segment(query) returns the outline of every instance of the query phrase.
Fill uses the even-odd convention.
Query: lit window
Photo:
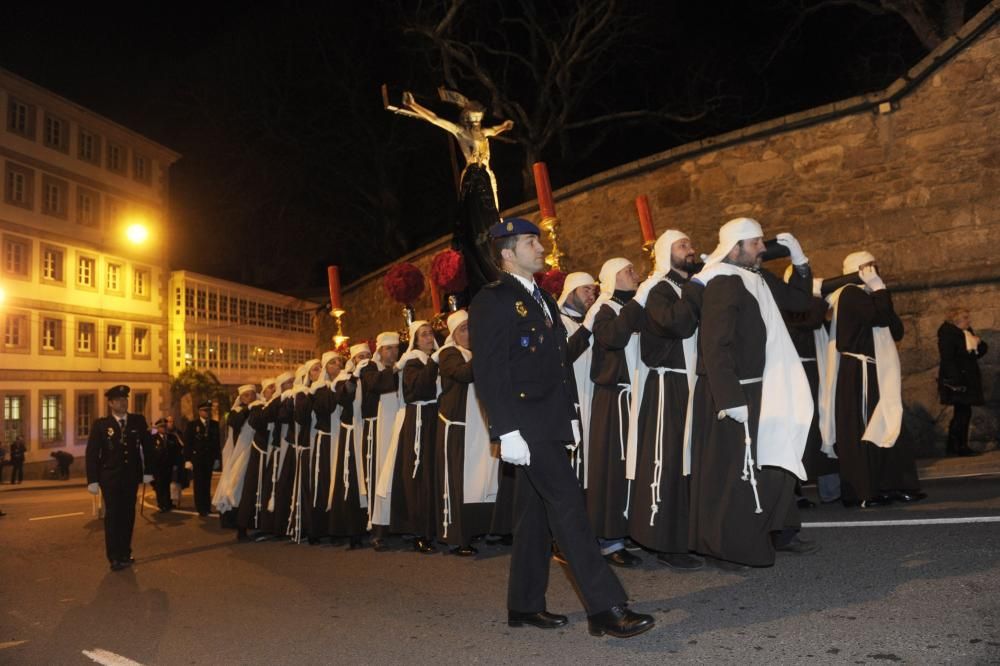
[[[96,263],[93,258],[80,256],[78,262],[77,281],[79,285],[84,286],[91,287],[95,286],[95,267]]]
[[[92,353],[94,348],[93,343],[95,331],[95,325],[91,322],[80,322],[78,325],[77,340],[77,351],[83,353]]]
[[[96,409],[96,396],[93,394],[78,394],[76,408],[76,437],[83,440],[89,436],[91,427]]]
[[[116,292],[121,290],[121,264],[108,263],[106,269],[106,286],[107,290]]]
[[[43,212],[52,215],[63,215],[65,212],[65,194],[66,186],[65,182],[46,177],[43,178]]]
[[[62,439],[62,419],[63,415],[61,395],[43,395],[41,398],[41,436],[43,441],[50,442],[56,441]]]
[[[4,238],[4,269],[6,273],[17,275],[27,276],[29,272],[28,261],[30,246],[28,241],[12,238]]]
[[[133,356],[143,356],[147,354],[147,344],[148,330],[143,328],[135,328],[133,331]]]
[[[56,319],[42,319],[42,330],[41,345],[43,350],[50,351],[54,351],[61,348],[61,321]]]
[[[106,352],[109,354],[119,354],[121,350],[120,340],[122,327],[119,325],[115,325],[109,324],[107,327]]]
[[[27,316],[18,314],[8,314],[5,319],[4,338],[4,345],[8,348],[16,348],[25,346],[27,344],[28,330],[28,320]]]
[[[134,273],[134,295],[140,297],[144,297],[148,296],[150,275],[148,270],[135,268]]]
[[[63,277],[63,253],[59,250],[49,247],[43,247],[42,254],[42,279],[50,281],[62,281]]]

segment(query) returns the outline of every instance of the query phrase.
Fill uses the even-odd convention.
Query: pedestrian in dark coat
[[[965,456],[978,454],[968,446],[969,427],[971,420],[972,406],[984,405],[981,376],[978,360],[988,352],[987,344],[971,329],[969,310],[961,308],[952,312],[948,320],[938,328],[938,344],[940,359],[938,382],[941,404],[953,405],[953,416],[949,426],[947,448],[949,454]]]
[[[194,484],[194,496],[196,509],[200,516],[207,516],[211,509],[211,486],[212,472],[216,461],[221,461],[221,448],[219,423],[211,418],[212,401],[205,401],[198,405],[198,417],[187,424],[184,437],[186,468],[192,472]]]

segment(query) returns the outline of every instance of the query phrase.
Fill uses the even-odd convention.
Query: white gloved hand
[[[793,265],[800,266],[808,263],[808,259],[802,250],[801,246],[795,237],[791,233],[784,232],[777,234],[776,239],[778,243],[788,248],[790,252],[790,258]]]
[[[185,469],[190,471],[193,470],[193,463],[190,461],[186,461],[184,465]]]
[[[885,289],[885,285],[874,266],[869,265],[864,267],[859,270],[859,275],[867,288],[872,292],[873,292]]]
[[[144,474],[142,478],[143,483],[146,484],[151,484],[153,481],[153,475],[149,474]]]
[[[720,411],[718,418],[721,420],[726,417],[728,417],[740,423],[747,423],[749,414],[747,405],[743,405],[736,407],[727,409]]]
[[[592,331],[597,312],[600,308],[593,305],[588,311],[585,316],[583,321],[582,326],[589,331]]]
[[[822,292],[821,290],[823,282],[823,278],[813,278],[813,286],[812,295],[816,298],[822,298]]]
[[[581,425],[579,419],[573,419],[571,422],[572,429],[575,446],[579,446],[582,441],[581,430]]]
[[[91,494],[96,496],[99,492],[99,484],[95,482],[96,483],[91,483],[87,485],[87,491]]]
[[[514,465],[530,465],[530,451],[527,443],[521,435],[519,431],[514,431],[501,436],[501,459],[504,461]]]
[[[650,291],[657,285],[659,281],[650,279],[647,279],[642,282],[637,290],[633,299],[642,306],[645,307]]]

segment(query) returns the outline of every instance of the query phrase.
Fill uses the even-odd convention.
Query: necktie
[[[552,321],[551,316],[545,303],[540,290],[536,282],[533,286],[532,296],[542,310],[545,316],[547,324],[551,327]]]
[[[121,432],[124,433],[125,427],[125,419],[118,419],[119,424]]]

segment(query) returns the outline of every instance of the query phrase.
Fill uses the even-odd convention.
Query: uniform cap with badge
[[[512,217],[503,219],[499,223],[492,225],[489,229],[489,234],[492,239],[498,239],[518,235],[530,234],[540,236],[541,232],[535,224],[523,218]]]

